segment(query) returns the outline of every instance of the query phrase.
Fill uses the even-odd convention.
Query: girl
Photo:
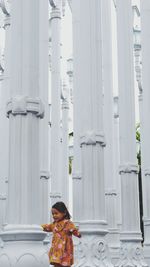
[[[72,234],[80,238],[82,236],[81,235],[78,230],[75,226],[70,220],[70,215],[67,209],[67,208],[63,202],[56,202],[52,207],[52,214],[54,221],[52,224],[43,224],[42,227],[44,231],[49,232],[53,232],[52,244],[49,253],[50,264],[54,265],[56,267],[66,266],[69,267],[73,264],[73,247]]]

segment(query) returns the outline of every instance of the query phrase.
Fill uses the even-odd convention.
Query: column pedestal
[[[49,264],[48,261],[47,253],[44,248],[42,244],[44,239],[46,235],[39,226],[35,225],[7,225],[4,229],[3,233],[1,235],[3,242],[1,245],[2,249],[2,251],[0,255],[0,266],[7,267],[30,267],[48,267]]]

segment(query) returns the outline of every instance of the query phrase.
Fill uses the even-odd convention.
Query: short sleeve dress
[[[59,264],[63,266],[70,266],[74,263],[73,252],[73,245],[72,234],[78,237],[80,237],[80,234],[74,223],[69,220],[64,219],[64,220],[57,222],[55,222],[51,224],[43,225],[43,230],[47,231],[48,232],[53,232],[52,244],[49,252],[49,256],[50,264],[54,265],[55,263]]]

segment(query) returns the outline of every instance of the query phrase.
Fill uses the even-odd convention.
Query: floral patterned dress
[[[73,245],[72,234],[78,237],[80,237],[81,236],[78,230],[75,226],[70,220],[64,219],[64,220],[57,222],[51,223],[53,224],[48,224],[42,225],[44,231],[51,232],[53,232],[52,244],[50,249],[49,254],[50,264],[55,265],[55,264],[59,264],[63,266],[70,266],[74,263],[73,256]]]

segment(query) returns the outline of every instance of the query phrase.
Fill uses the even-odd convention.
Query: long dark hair
[[[66,219],[70,219],[71,217],[71,216],[65,204],[63,203],[65,202],[57,202],[51,207],[59,211],[60,212],[65,214],[64,218]]]

